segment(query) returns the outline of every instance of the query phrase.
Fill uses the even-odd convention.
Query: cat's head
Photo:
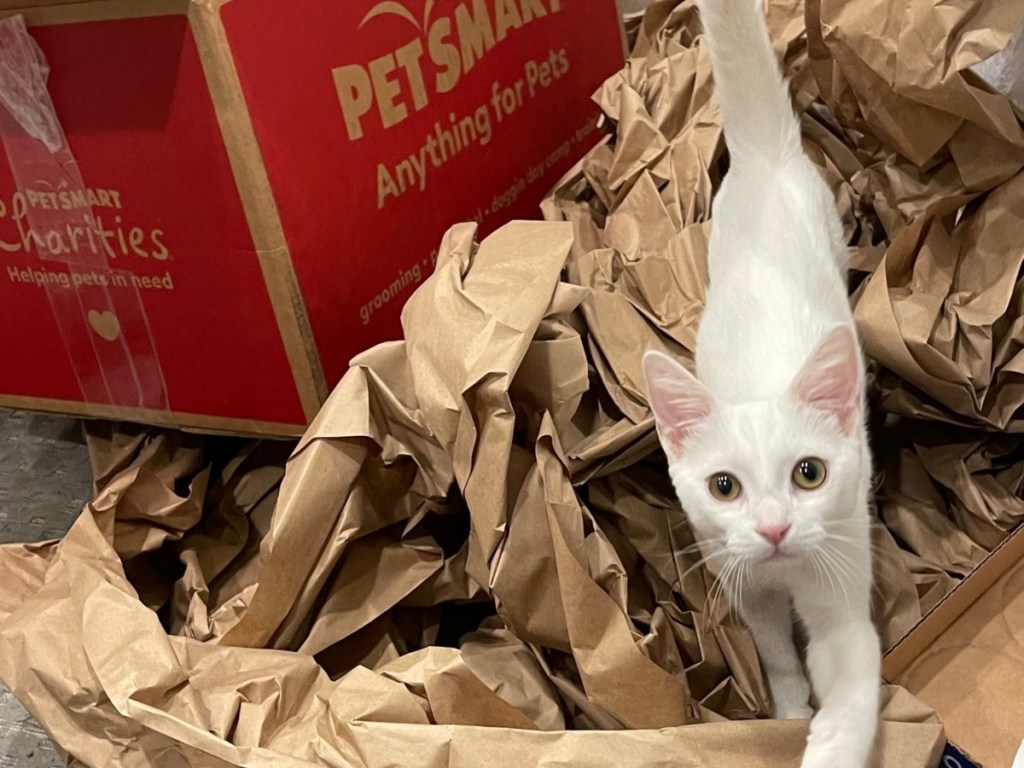
[[[781,398],[736,404],[716,402],[712,393],[679,363],[660,353],[648,352],[643,361],[648,395],[675,490],[694,528],[721,554],[778,568],[805,559],[856,506],[862,471],[862,375],[858,346],[851,328],[839,327],[823,337]]]

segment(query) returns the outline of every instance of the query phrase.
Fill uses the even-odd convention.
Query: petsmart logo
[[[384,0],[373,7],[362,20],[359,28],[388,16],[403,20],[415,29],[419,35],[403,46],[364,64],[352,64],[335,68],[332,72],[349,138],[355,141],[364,135],[362,120],[374,107],[378,111],[382,125],[387,128],[397,125],[407,118],[411,112],[424,109],[434,95],[448,93],[456,87],[463,75],[467,73],[513,30],[524,27],[535,20],[560,11],[562,0],[463,0],[451,14],[432,19],[436,0],[426,0],[421,21],[406,5],[395,0]]]

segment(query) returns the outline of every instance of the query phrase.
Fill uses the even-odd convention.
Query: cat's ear
[[[859,351],[853,329],[844,325],[831,330],[820,342],[805,362],[790,388],[791,394],[802,403],[834,415],[845,435],[852,433],[861,415],[862,399]]]
[[[658,430],[667,451],[677,457],[682,454],[682,444],[692,428],[709,416],[714,404],[713,396],[687,369],[667,355],[653,350],[644,355],[643,364],[648,400],[654,414]]]

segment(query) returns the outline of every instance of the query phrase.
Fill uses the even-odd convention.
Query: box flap
[[[1024,719],[1021,715],[1021,692],[1024,688],[1024,559],[1018,558],[1014,565],[910,664],[896,680],[940,712],[946,727],[948,737],[985,766],[995,768],[1011,765],[1024,739]]]
[[[906,635],[887,651],[883,659],[883,678],[889,682],[896,682],[901,674],[908,666],[934,640],[938,637],[970,606],[981,596],[1010,568],[1024,557],[1024,526],[1020,526],[987,556],[973,572],[929,611]]]
[[[78,4],[89,2],[93,2],[96,0],[0,0],[0,13],[8,13],[23,10],[42,7]]]

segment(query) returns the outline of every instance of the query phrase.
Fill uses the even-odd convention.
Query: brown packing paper
[[[1014,413],[1023,396],[1016,369],[1017,340],[1018,274],[1021,259],[1014,256],[1024,209],[1024,175],[1017,175],[972,208],[972,215],[954,223],[969,197],[951,197],[938,201],[897,236],[871,279],[855,312],[868,354],[952,412],[947,420],[990,427],[1014,429]],[[893,397],[892,409],[912,416],[924,406],[915,407],[916,394],[901,387],[899,402]]]
[[[968,69],[1005,48],[1024,11],[1020,6],[987,0],[972,0],[953,13],[937,13],[931,5],[897,6],[882,2],[845,3],[840,0],[809,0],[809,12],[819,24],[811,27],[811,58],[818,60],[819,81],[827,101],[848,125],[867,124],[879,140],[920,166],[930,159],[968,122],[984,130],[984,134],[1009,149],[1022,148],[1024,134],[1007,98],[981,86]]]
[[[447,328],[427,328],[428,335],[363,356],[294,453],[280,489],[260,446],[205,440],[205,461],[196,467],[196,444],[159,433],[123,440],[106,430],[91,438],[95,464],[113,474],[63,542],[49,545],[45,558],[15,547],[0,548],[0,565],[23,574],[18,601],[6,595],[0,623],[0,672],[70,754],[89,765],[477,765],[499,754],[506,764],[689,764],[792,765],[802,749],[805,723],[720,723],[721,715],[764,708],[765,691],[745,631],[730,617],[689,616],[678,629],[672,589],[695,556],[660,470],[621,470],[594,487],[593,511],[582,505],[572,485],[553,414],[579,394],[573,377],[552,369],[556,406],[519,424],[534,437],[482,431],[475,409],[509,405],[508,391],[539,392],[538,371],[518,368],[534,344],[572,338],[570,322],[552,330],[583,294],[558,280],[569,243],[562,225],[524,224],[508,227],[474,249],[471,231],[454,230],[435,273],[408,312],[435,305],[435,291],[463,304],[468,312]],[[423,580],[437,577],[438,595],[460,601],[476,597],[480,582],[438,576],[468,546],[478,546],[494,532],[497,518],[498,546],[483,567],[508,631],[492,620],[456,648],[413,647],[416,639],[397,625],[389,632],[398,652],[377,654],[376,672],[348,658],[349,671],[333,682],[308,654],[237,646],[242,638],[281,648],[300,641],[278,627],[301,626],[311,650],[344,643],[387,614],[399,625],[394,605],[416,595],[408,607],[429,606]],[[206,514],[181,540],[165,537],[161,548],[178,554],[174,605],[152,601],[156,614],[141,603],[126,562],[117,551],[119,514],[131,515],[147,495],[154,505],[153,530],[162,531],[169,497],[194,502],[205,488]],[[890,704],[877,766],[928,765],[942,732],[926,711],[897,692]],[[507,483],[517,491],[478,502],[489,515],[466,509],[444,484],[469,485],[488,440],[492,450],[523,457]],[[478,369],[469,354],[414,377],[407,358],[455,333],[469,344],[482,333],[495,345],[506,332],[516,343]],[[524,280],[535,299],[513,310],[487,307],[494,288]],[[683,724],[691,675],[703,702],[693,710],[710,724],[650,732],[644,726]],[[531,555],[511,562],[515,532],[547,529]],[[545,629],[517,603],[560,605],[562,620]],[[277,505],[257,555],[247,538],[267,523],[252,519],[276,491]],[[249,521],[248,536],[235,526],[235,542],[206,538],[233,513]],[[469,524],[452,540],[422,533],[448,514]],[[304,621],[290,618],[320,572],[330,570]],[[615,737],[560,730],[569,725],[640,728]],[[694,574],[685,580],[686,600],[699,605],[708,585]],[[615,494],[637,500],[633,508],[656,528],[648,528],[611,499]],[[504,573],[534,573],[530,588],[508,589]],[[257,582],[239,576],[246,556],[260,559]],[[184,623],[180,635],[169,635],[159,619],[169,611]],[[168,460],[152,478],[142,470],[162,454]],[[305,581],[274,564],[286,545],[288,563]],[[669,523],[679,532],[661,540],[658,528]],[[426,571],[403,559],[420,551]],[[463,466],[455,467],[461,441],[468,441]],[[630,589],[623,576],[645,570]],[[551,730],[551,738],[529,738],[532,730]],[[479,387],[493,381],[494,394],[483,398]],[[725,623],[702,638],[708,622]],[[534,327],[529,336],[506,329]],[[64,710],[72,690],[78,705]],[[226,549],[211,558],[215,541]],[[658,585],[650,600],[644,584]]]
[[[501,699],[479,692],[481,684],[458,663],[455,653],[433,648],[418,674],[385,666],[378,675],[361,669],[332,684],[308,657],[271,651],[219,648],[165,635],[156,618],[116,584],[103,579],[95,561],[68,562],[60,581],[74,576],[77,585],[61,584],[72,592],[59,606],[68,613],[53,618],[81,624],[84,644],[61,659],[81,674],[93,670],[96,699],[81,715],[88,728],[132,740],[120,749],[84,734],[74,742],[78,755],[91,748],[93,764],[224,765],[357,765],[361,766],[434,765],[478,765],[497,756],[510,765],[586,760],[586,764],[705,765],[727,752],[749,761],[770,745],[775,758],[761,765],[786,765],[800,750],[805,726],[797,723],[762,723],[755,729],[730,724],[614,734],[614,739],[583,733],[557,733],[546,739],[531,739],[528,731],[426,726],[427,717],[420,689],[427,695],[435,715],[473,695],[475,707],[486,714],[489,700],[501,709]],[[924,709],[901,693],[890,699],[882,739],[893,746],[883,766],[911,765],[929,755],[939,731]],[[91,518],[83,516],[66,541],[89,536]],[[114,637],[108,630],[110,621],[127,622],[125,638]],[[444,680],[462,668],[466,686]],[[126,668],[144,672],[125,677]]]
[[[305,643],[326,632],[340,640],[359,631],[358,611],[371,610],[353,595],[378,593],[360,588],[357,577],[383,578],[385,557],[400,556],[411,540],[395,529],[390,548],[374,539],[389,527],[387,514],[410,516],[403,529],[415,529],[416,505],[392,509],[358,485],[363,481],[386,493],[388,465],[407,478],[401,488],[420,487],[436,512],[452,469],[428,450],[445,423],[455,424],[445,441],[456,449],[465,434],[482,439],[476,422],[450,419],[451,410],[422,408],[421,402],[447,402],[463,414],[472,368],[444,368],[412,385],[398,344],[366,356],[331,402],[295,453],[280,493],[277,512],[263,538],[260,577],[239,622],[208,642],[167,635],[155,614],[141,604],[116,551],[119,515],[131,516],[144,494],[155,504],[154,529],[163,529],[165,496],[194,501],[202,489],[188,478],[211,477],[206,522],[212,524],[229,509],[248,518],[272,492],[276,477],[258,460],[259,446],[250,445],[219,471],[195,465],[196,446],[163,435],[129,438],[108,431],[91,437],[96,465],[113,474],[87,512],[50,555],[49,569],[23,591],[34,595],[2,615],[3,675],[44,722],[63,722],[69,733],[57,737],[71,754],[92,764],[289,765],[409,765],[409,733],[416,733],[416,758],[433,765],[430,754],[451,755],[439,764],[474,764],[503,745],[501,729],[495,742],[474,731],[475,753],[459,729],[408,731],[418,723],[481,724],[516,729],[516,750],[528,764],[552,754],[590,761],[594,746],[583,735],[557,733],[557,741],[518,741],[521,729],[561,726],[552,702],[576,701],[569,717],[608,726],[685,722],[686,685],[649,658],[678,647],[666,622],[649,621],[669,638],[639,644],[626,608],[634,600],[614,586],[623,567],[598,521],[577,502],[550,415],[536,423],[538,437],[515,499],[492,501],[510,531],[534,509],[547,516],[552,573],[537,586],[556,589],[574,665],[566,666],[558,649],[529,648],[506,635],[504,663],[510,674],[494,678],[502,664],[486,664],[483,678],[473,672],[488,631],[473,635],[461,651],[436,647],[401,655],[371,671],[359,667],[333,683],[308,655],[224,645],[256,627],[255,618],[288,612],[255,609],[260,600],[294,609],[297,582],[266,579],[290,534],[304,543],[291,548],[289,562],[301,572],[299,554],[315,548],[316,558],[333,557],[330,549],[307,546],[339,538],[329,526],[316,538],[310,520],[318,502],[330,499],[332,514],[355,514],[348,527],[352,552],[380,558],[376,568],[359,568],[355,578],[342,579],[348,554],[326,583]],[[558,271],[568,245],[557,225],[521,225],[504,230],[477,250],[456,231],[422,296],[425,307],[432,291],[449,294],[469,307],[484,308],[490,291],[516,278],[535,284],[550,255],[550,276],[531,312],[536,328],[549,311],[565,312],[581,294],[558,285]],[[636,731],[606,750],[612,765],[647,754],[705,765],[710,754],[743,762],[771,743],[779,765],[791,764],[802,748],[802,725],[778,723],[742,732],[727,724],[662,732]],[[925,764],[935,747],[939,726],[892,725],[879,765]],[[212,585],[225,558],[202,565],[201,528],[181,540],[163,539],[185,567],[178,588],[197,570]],[[459,319],[473,339],[483,327],[493,340],[524,319],[524,311],[500,317],[481,308]],[[218,633],[217,611],[237,609],[234,595],[209,604],[211,622],[193,601],[184,634]],[[420,571],[388,567],[398,596],[423,584]],[[713,692],[727,656],[751,656],[727,650],[697,672]],[[57,713],[74,688],[78,700],[91,702],[80,717]],[[500,547],[489,570],[498,592],[509,553]],[[26,666],[7,667],[14,646],[33,649]],[[469,542],[495,529],[485,518],[470,521]],[[679,514],[673,503],[653,497],[663,521]],[[42,684],[47,669],[58,670],[65,690]],[[365,461],[353,476],[336,472],[355,456]],[[154,479],[142,471],[157,456],[167,457]],[[264,644],[289,642],[263,624]],[[44,639],[55,632],[78,639],[54,645]],[[516,344],[510,358],[528,359],[523,342]],[[894,720],[915,720],[904,708],[895,708]],[[700,654],[701,643],[692,641],[683,656]],[[122,746],[114,750],[99,734],[113,735]],[[349,492],[334,496],[330,488],[348,482]],[[352,441],[362,445],[359,455],[343,450]],[[393,391],[385,387],[377,372],[396,382]],[[524,258],[536,263],[536,270],[517,267]],[[508,452],[508,435],[492,443]],[[513,593],[508,600],[531,599],[532,594]],[[543,567],[545,556],[535,551],[533,561]],[[750,642],[737,626],[739,646]],[[460,469],[469,479],[476,464]],[[423,426],[431,412],[435,430]],[[372,609],[386,612],[391,599]],[[246,547],[230,549],[236,560]]]
[[[333,684],[306,654],[229,647],[166,635],[155,614],[139,603],[115,550],[119,515],[131,516],[144,495],[154,504],[154,529],[163,529],[165,496],[194,501],[198,486],[181,480],[213,474],[210,467],[196,467],[196,446],[163,436],[134,439],[104,433],[92,437],[94,461],[114,474],[60,546],[51,545],[51,567],[26,589],[35,595],[2,616],[4,659],[12,658],[11,645],[33,638],[30,663],[21,670],[3,665],[2,674],[19,694],[37,690],[32,710],[45,722],[54,722],[67,694],[89,703],[80,718],[61,716],[70,732],[59,742],[79,759],[95,765],[410,765],[411,735],[421,764],[478,764],[485,756],[510,750],[499,731],[495,740],[454,728],[415,731],[415,723],[472,723],[520,729],[539,726],[524,713],[546,708],[551,725],[553,694],[532,663],[511,666],[534,670],[532,679],[512,701],[540,701],[519,710],[476,677],[458,650],[437,648],[404,655],[374,673],[358,668]],[[563,606],[588,695],[625,721],[656,718],[684,720],[685,687],[655,667],[615,625],[628,626],[611,595],[592,581],[589,572],[615,554],[580,550],[582,530],[564,524],[581,518],[549,419],[541,423],[538,461],[525,476],[516,509],[537,507],[523,500],[540,493],[549,516],[557,581],[573,596],[591,590],[591,599],[564,601]],[[664,732],[637,731],[603,749],[610,764],[677,751],[695,766],[731,751],[736,760],[748,760],[769,744],[779,765],[791,764],[802,748],[803,727],[779,723],[737,733],[731,724]],[[509,271],[506,247],[518,245],[520,258],[566,250],[547,225],[502,232],[473,255],[472,270],[455,256],[444,258],[430,286],[465,296],[468,305],[481,306],[498,272]],[[337,462],[313,450],[354,426],[380,450],[400,429],[377,434],[342,387],[333,398],[342,414],[328,410],[299,448],[289,469],[307,482],[304,486],[284,484],[279,509],[318,497]],[[251,446],[216,477],[218,508],[231,488],[236,510],[250,513],[269,490],[257,481],[264,473]],[[892,744],[880,765],[901,765],[932,755],[939,727],[894,725],[885,732]],[[594,750],[586,734],[556,734],[557,741],[527,741],[515,730],[514,751],[529,765],[560,754],[577,761]],[[262,576],[283,537],[280,523],[266,532]],[[559,298],[556,261],[545,299],[534,306],[537,318]],[[639,685],[635,697],[614,676],[631,667]],[[60,670],[63,690],[42,683],[46,669]],[[246,482],[232,483],[233,472],[252,460]],[[51,644],[46,635],[66,636],[70,627],[78,642]],[[167,458],[152,477],[142,470],[158,456]],[[919,718],[904,707],[895,707],[896,721]],[[187,582],[189,547],[180,548]],[[400,391],[408,403],[421,389]],[[472,639],[465,647],[466,659],[474,658]],[[253,595],[262,595],[268,584],[264,578]],[[53,606],[34,616],[33,605]],[[482,314],[485,327],[494,322],[494,315]],[[565,504],[572,515],[559,522]],[[462,277],[476,277],[458,289]],[[611,623],[596,632],[594,622]],[[424,398],[440,395],[425,388]],[[670,686],[661,696],[655,686]],[[499,684],[506,689],[514,674]]]
[[[978,89],[974,96],[993,110],[1005,131],[957,97],[924,94],[922,104],[943,104],[960,118],[959,129],[934,138],[934,158],[921,168],[892,150],[902,148],[886,131],[885,118],[895,120],[914,140],[934,129],[914,118],[914,106],[894,98],[880,120],[874,93],[866,102],[850,99],[853,112],[843,112],[839,96],[828,100],[841,117],[838,121],[813,100],[815,89],[800,74],[801,54],[783,4],[768,3],[778,51],[784,54],[803,106],[806,146],[836,192],[850,245],[853,269],[877,273],[872,281],[860,281],[853,297],[869,351],[887,367],[879,372],[881,406],[900,415],[1002,429],[1020,404],[1013,365],[1017,347],[1016,263],[1004,254],[1016,253],[1017,189],[1014,177],[1020,167],[1019,128],[1004,100]],[[964,432],[954,436],[937,427],[924,439],[889,442],[883,434],[878,446],[884,482],[880,501],[884,518],[899,538],[881,530],[876,537],[877,568],[876,611],[886,646],[896,641],[1022,519],[1013,438],[1007,438],[1002,460],[989,458],[984,434]],[[899,76],[929,82],[935,89],[976,89],[968,65],[999,51],[1021,11],[977,2],[963,16],[949,15],[942,23],[966,28],[965,41],[938,38],[928,15],[914,15],[900,31],[899,49],[912,63]],[[607,277],[593,282],[594,262],[614,264],[614,279],[625,286],[634,260],[646,250],[642,264],[655,263],[658,246],[622,239],[611,223],[627,205],[604,190],[604,176],[568,175],[544,209],[549,217],[560,218],[562,188],[573,188],[578,199],[587,199],[587,183],[602,203],[585,227],[588,241],[623,252],[594,251],[570,266],[572,279],[600,287],[601,294],[583,307],[621,303],[623,290],[609,289]],[[645,82],[635,73],[697,37],[690,4],[663,3],[649,13],[631,62],[630,86],[643,93]],[[629,344],[612,346],[603,335],[593,360],[617,406],[635,421],[638,409],[612,367],[611,358],[622,357],[627,385],[636,370]],[[835,72],[817,80],[824,94],[853,95],[848,82],[857,80],[857,66],[816,46],[820,34],[842,35],[824,25],[808,33],[809,45]],[[604,168],[629,163],[638,179],[655,177],[662,158],[648,158],[631,146],[632,138],[620,130],[598,156]],[[917,55],[908,41],[930,38],[934,44],[972,49],[971,57],[958,53],[963,83],[935,81],[936,59]],[[857,60],[881,60],[876,38],[857,31],[883,17],[868,3],[845,3],[846,25],[858,37]],[[941,225],[954,238],[957,260],[948,266],[935,263],[938,253],[919,239],[922,228]],[[661,222],[678,189],[671,183],[658,186],[660,198],[629,214],[638,222]],[[917,264],[918,274],[896,287],[879,282],[897,258]],[[613,86],[596,96],[613,120],[625,109]],[[609,338],[636,338],[636,322],[616,319]],[[812,22],[840,11],[837,3],[824,10],[813,2],[806,9]],[[932,458],[916,476],[899,470],[908,461],[920,465],[915,453]],[[657,298],[688,296],[661,280]],[[913,385],[925,386],[917,368],[930,372],[928,398]],[[913,344],[913,355],[900,362],[893,353]],[[672,145],[674,126],[668,126],[663,139]],[[981,202],[977,194],[1003,185]],[[989,28],[970,16],[979,9]],[[886,319],[906,305],[897,322]],[[578,277],[573,270],[588,269],[588,276]],[[936,125],[946,119],[932,110]],[[929,158],[907,151],[920,163]],[[901,237],[887,250],[887,239]]]
[[[86,765],[635,765],[796,766],[807,724],[763,721],[771,702],[748,631],[720,598],[670,486],[644,396],[639,357],[650,347],[690,360],[704,297],[710,204],[728,160],[694,3],[658,0],[643,18],[628,65],[595,95],[606,114],[607,138],[557,185],[543,209],[557,223],[512,224],[477,245],[472,225],[453,226],[442,245],[436,271],[405,307],[405,339],[362,353],[298,445],[248,443],[94,424],[89,430],[96,477],[95,498],[63,542],[0,548],[0,675],[70,754]],[[874,372],[879,478],[875,611],[885,645],[893,643],[1021,519],[1022,458],[1005,430],[1016,425],[1017,268],[1004,259],[1020,198],[1014,134],[1001,98],[964,72],[997,49],[1016,23],[1013,11],[958,9],[936,29],[926,13],[885,16],[906,67],[885,69],[894,40],[873,38],[876,2],[772,2],[768,16],[802,110],[806,147],[837,195],[852,253],[851,290]],[[889,692],[876,766],[931,766],[942,736],[931,712],[899,690]],[[947,77],[913,46],[918,39],[954,62]],[[928,132],[912,152],[898,142]],[[921,112],[924,129],[899,123]]]
[[[854,297],[868,351],[887,367],[880,374],[884,407],[902,415],[971,423],[1002,427],[1020,401],[1014,380],[1015,262],[1006,262],[1003,253],[1016,251],[1013,243],[1017,211],[1016,154],[999,151],[998,173],[988,179],[989,188],[1000,182],[1003,186],[960,216],[956,213],[977,198],[977,188],[965,184],[953,156],[942,155],[920,170],[869,133],[877,124],[869,111],[858,111],[856,119],[838,121],[812,101],[803,117],[807,148],[835,189],[852,248],[852,267],[864,271],[877,271],[873,280],[861,282]],[[644,91],[644,79],[636,74],[695,38],[699,50],[691,4],[663,3],[652,8],[630,63],[632,88]],[[935,45],[969,48],[972,54],[954,54],[963,67],[996,53],[1012,30],[1019,11],[1005,10],[982,14],[991,26],[983,34],[974,32],[980,25],[970,15],[965,39],[939,40]],[[935,64],[903,43],[917,38],[937,40],[930,17],[918,15],[906,22],[900,34],[901,51],[917,70],[900,71],[900,76],[958,92],[959,85],[936,81]],[[846,27],[859,42],[855,52],[860,59],[874,61],[885,44],[860,30],[886,16],[872,12],[870,2],[844,4]],[[799,34],[794,35],[785,4],[769,3],[769,20],[774,22],[777,48],[784,49],[791,68],[800,66]],[[923,228],[952,230],[959,259],[948,267],[936,262],[937,252],[919,240]],[[623,255],[600,256],[630,265],[638,249],[634,243],[617,241],[617,230],[607,225],[590,237],[623,250]],[[611,165],[624,159],[636,164],[643,157],[629,147],[630,139],[619,130],[616,142],[601,151]],[[848,89],[846,66],[840,59],[821,58],[835,74],[829,82],[818,78],[825,94]],[[662,209],[677,189],[670,183],[658,187],[662,204],[648,204],[637,220],[664,220]],[[572,187],[583,198],[579,185],[590,177],[569,176],[549,201],[548,216],[558,216],[561,189]],[[966,126],[991,125],[954,97],[943,103],[962,114]],[[931,371],[932,383],[911,369],[910,357],[899,350],[914,344],[910,354],[935,358],[924,370]],[[615,88],[609,86],[596,97],[612,118],[623,110]],[[610,199],[610,209],[593,216],[594,223],[611,222],[624,205],[594,187],[599,199]],[[836,31],[825,24],[808,32],[806,44],[820,57],[828,57],[829,48],[817,48],[819,34]],[[823,8],[812,2],[806,9],[812,22],[839,12],[832,3]],[[943,410],[900,380],[931,387],[928,394],[945,398]],[[1005,98],[979,92],[978,96],[1000,115],[1006,115]],[[943,302],[929,293],[955,273],[955,282],[945,282],[949,298]],[[993,157],[983,136],[975,144],[975,158]],[[1006,533],[1020,517],[1012,512],[999,526],[998,537]],[[907,264],[916,262],[918,272],[906,297]],[[617,396],[615,403],[629,415],[637,410]],[[614,397],[622,384],[603,374]],[[894,273],[902,282],[898,287],[881,281]],[[988,397],[988,414],[971,402]],[[883,301],[904,314],[890,321],[894,309],[882,309]],[[664,297],[687,296],[684,291],[664,290]],[[887,253],[885,236],[900,235]],[[594,359],[603,372],[607,351]],[[660,159],[646,162],[649,174],[661,163]],[[668,126],[666,140],[673,143],[675,126]],[[946,313],[945,325],[936,325],[938,312]],[[922,330],[913,330],[909,322],[921,322]],[[974,89],[969,72],[962,77]],[[994,333],[1006,335],[986,342]],[[683,88],[683,103],[691,98]],[[899,234],[911,223],[911,232]]]
[[[1024,53],[1024,20],[1015,30],[1006,48],[997,54],[974,65],[972,70],[1000,93],[1006,95],[1019,114],[1024,110],[1024,76],[1019,67],[1020,56]]]

